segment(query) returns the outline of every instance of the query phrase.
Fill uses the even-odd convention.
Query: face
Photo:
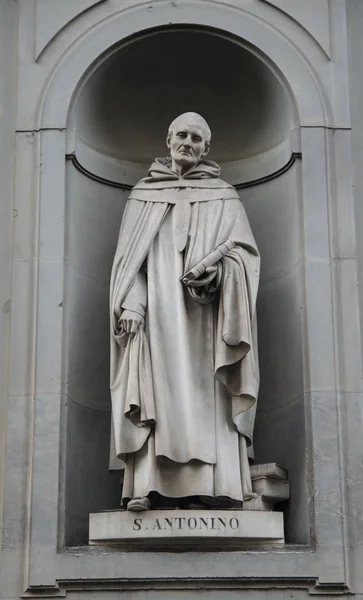
[[[170,150],[170,154],[175,164],[182,168],[183,170],[187,170],[198,164],[200,158],[208,153],[205,134],[202,126],[198,122],[185,119],[181,119],[175,123],[173,133],[167,137],[167,145]]]

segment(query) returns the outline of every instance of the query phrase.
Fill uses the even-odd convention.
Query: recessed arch
[[[100,565],[96,553],[79,552],[76,564],[65,553],[57,552],[57,515],[62,522],[63,497],[59,495],[57,462],[59,455],[53,441],[58,439],[63,422],[59,420],[57,411],[60,400],[61,357],[64,340],[59,300],[62,300],[64,259],[63,248],[65,189],[65,130],[72,100],[96,62],[102,63],[111,46],[142,30],[166,24],[195,24],[197,5],[199,25],[236,31],[242,42],[247,39],[285,82],[297,107],[299,122],[303,127],[302,137],[304,164],[301,212],[305,215],[303,236],[302,283],[305,304],[298,307],[305,320],[301,328],[304,347],[306,407],[311,430],[306,443],[307,454],[314,459],[310,467],[310,523],[320,544],[311,552],[296,547],[293,552],[279,553],[265,552],[256,560],[244,555],[240,557],[243,574],[253,580],[269,577],[275,581],[277,572],[286,584],[296,578],[297,564],[306,576],[307,586],[319,576],[324,585],[332,581],[344,592],[346,580],[344,522],[336,516],[344,513],[339,493],[331,494],[331,480],[324,477],[327,455],[335,473],[340,471],[339,406],[335,396],[331,397],[329,419],[325,419],[320,394],[310,395],[310,391],[335,390],[343,361],[341,354],[341,330],[340,297],[337,292],[329,250],[329,235],[336,235],[336,200],[334,190],[335,167],[330,160],[334,147],[333,135],[326,135],[322,127],[332,125],[332,109],[317,73],[323,77],[324,70],[316,55],[311,64],[303,52],[273,26],[239,9],[206,0],[183,1],[181,10],[170,9],[165,1],[153,2],[154,14],[141,14],[145,6],[124,11],[97,23],[92,29],[78,33],[86,22],[83,18],[63,31],[41,56],[40,66],[50,73],[48,82],[42,90],[36,120],[31,122],[31,129],[41,129],[42,153],[41,161],[39,147],[34,144],[31,155],[34,164],[43,163],[39,173],[41,184],[36,181],[34,187],[34,211],[37,226],[35,243],[41,261],[32,281],[34,300],[32,324],[34,351],[31,368],[36,394],[51,390],[55,408],[54,420],[47,422],[47,436],[41,436],[43,412],[35,413],[36,444],[30,459],[35,461],[32,471],[33,501],[27,537],[32,584],[49,585],[50,581],[86,580],[91,571],[95,578],[112,578],[111,587],[118,576],[131,581],[134,576],[133,558],[121,561],[118,552],[112,553]],[[41,494],[44,467],[39,448],[49,453],[48,439],[52,441],[54,452],[48,494]],[[235,574],[219,556],[205,575],[221,578]],[[44,571],[44,550],[55,562],[57,570]],[[157,567],[163,568],[162,560],[155,563],[146,575],[151,582]],[[39,530],[49,543],[44,549],[36,535]],[[169,577],[178,578],[178,566],[169,566]],[[339,192],[341,206],[347,207],[345,189]],[[320,436],[319,452],[313,453],[316,436]],[[340,226],[340,236],[348,232],[344,219]],[[35,348],[38,333],[44,345]],[[306,454],[300,454],[301,462],[306,459]],[[339,309],[333,315],[332,304]],[[324,363],[315,365],[316,357]],[[272,228],[267,217],[266,228]],[[70,45],[62,42],[72,38]],[[330,72],[325,68],[327,80]]]
[[[166,154],[165,139],[168,126],[177,114],[190,110],[203,114],[212,128],[212,148],[210,157],[222,165],[222,174],[234,185],[246,186],[257,180],[273,176],[291,163],[292,151],[291,131],[298,127],[298,116],[290,95],[275,73],[248,48],[219,30],[192,26],[155,28],[134,36],[105,59],[82,83],[81,88],[74,96],[68,120],[68,128],[75,132],[74,163],[82,168],[83,172],[114,185],[135,184],[145,173],[152,158]]]
[[[332,111],[322,84],[307,59],[295,45],[265,21],[242,10],[217,4],[211,0],[185,2],[182,10],[175,10],[171,3],[160,0],[150,12],[142,5],[119,11],[83,33],[60,57],[50,76],[39,104],[37,121],[39,128],[66,128],[70,109],[75,96],[80,92],[86,81],[99,66],[105,60],[119,48],[121,44],[129,43],[133,36],[157,27],[164,27],[172,25],[190,25],[221,30],[226,35],[232,36],[268,65],[288,91],[296,107],[300,125],[322,126],[332,124]]]
[[[152,156],[161,156],[165,149],[165,138],[168,125],[177,114],[188,109],[203,113],[212,128],[214,157],[220,163],[243,159],[264,153],[280,144],[292,128],[298,126],[298,118],[290,96],[270,68],[248,49],[239,45],[238,40],[228,38],[221,31],[196,27],[158,28],[135,37],[100,64],[83,86],[82,91],[72,103],[68,127],[76,130],[82,141],[101,153],[108,153],[112,158],[146,164]]]
[[[130,163],[141,177],[147,170],[146,161],[162,150],[167,127],[177,110],[197,110],[209,119],[217,152],[210,157],[218,159],[229,172],[223,175],[232,183],[237,183],[232,174],[242,168],[252,173],[254,161],[265,168],[280,153],[282,144],[292,153],[288,143],[292,129],[300,124],[297,106],[290,87],[280,70],[251,44],[218,28],[185,25],[167,26],[140,32],[115,45],[90,65],[74,92],[65,125],[76,133],[75,157],[79,156],[79,139],[82,144],[82,161],[92,160],[94,164],[111,159],[117,171],[130,171]],[[84,524],[92,505],[79,503],[74,491],[80,480],[76,460],[88,446],[88,430],[100,431],[100,446],[107,449],[106,423],[109,403],[107,358],[108,344],[108,278],[118,227],[127,196],[124,190],[102,189],[102,181],[86,181],[69,163],[67,172],[66,237],[68,241],[66,283],[69,296],[65,299],[64,310],[70,314],[67,393],[68,432],[66,484],[67,541],[74,544],[77,528],[81,537],[85,539]],[[274,379],[268,374],[274,388],[265,383],[261,393],[270,403],[266,409],[286,413],[289,421],[300,424],[295,441],[300,454],[304,454],[304,422],[301,418],[302,370],[300,321],[296,319],[298,313],[301,272],[296,266],[299,260],[299,194],[298,187],[299,165],[266,190],[256,191],[255,186],[243,195],[245,204],[254,221],[253,226],[263,249],[264,265],[261,311],[266,315],[261,322],[271,341],[274,337],[273,327],[278,319],[290,347],[288,353],[271,370],[279,375]],[[158,57],[164,72],[170,72],[169,60],[179,63],[183,56],[190,61],[200,45],[207,48],[208,57],[216,61],[219,53],[235,65],[236,77],[244,78],[251,88],[249,97],[243,95],[243,86],[233,81],[233,69],[224,69],[228,80],[223,89],[231,113],[220,119],[219,108],[222,97],[212,69],[198,80],[198,67],[190,67],[187,74],[192,93],[186,101],[196,98],[197,105],[178,105],[180,95],[186,98],[185,90],[179,86],[178,75],[168,77],[173,93],[169,94],[166,84],[152,71],[149,79],[142,71],[144,56],[151,62]],[[305,480],[305,472],[294,473],[295,454],[292,463],[287,461],[286,450],[290,444],[288,439],[274,454],[293,472],[292,487],[300,512],[308,512],[301,506],[307,495],[300,493]],[[94,463],[82,473],[82,488],[95,490],[94,499],[98,508],[111,508],[114,504],[102,504],[93,480],[105,478],[106,468],[104,452],[96,475]],[[297,534],[294,523],[289,530],[289,539],[303,543],[308,539],[307,527]],[[265,341],[266,334],[261,336],[265,365],[274,349]],[[280,374],[290,359],[290,375],[282,387]],[[150,109],[144,99],[154,78],[157,87],[149,93]],[[287,405],[299,395],[298,412]],[[166,114],[158,108],[165,95],[169,99],[165,102]],[[184,44],[189,47],[189,56],[178,49]],[[263,440],[267,435],[261,429],[256,439]],[[130,124],[137,123],[134,141]],[[256,443],[256,458],[260,461],[261,452]],[[274,232],[266,231],[267,224],[273,224]],[[260,441],[266,456],[270,450]],[[163,50],[168,60],[160,60]],[[213,106],[213,99],[217,96],[217,106]],[[283,311],[281,297],[286,299]],[[168,115],[169,102],[173,111]],[[289,235],[281,234],[289,228]]]

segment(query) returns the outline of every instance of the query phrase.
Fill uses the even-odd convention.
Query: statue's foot
[[[137,512],[149,510],[151,508],[151,504],[149,499],[146,497],[142,497],[144,498],[135,498],[129,501],[127,505],[127,510],[129,511],[133,511]]]

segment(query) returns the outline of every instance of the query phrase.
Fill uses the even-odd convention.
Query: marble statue
[[[253,496],[248,455],[252,439],[259,381],[255,313],[259,274],[259,254],[241,201],[235,189],[220,178],[220,166],[205,158],[210,148],[211,132],[205,120],[197,113],[186,113],[173,120],[165,140],[171,156],[153,162],[146,177],[133,188],[124,213],[111,276],[111,346],[112,452],[125,470],[121,504],[129,510],[144,510],[160,506],[188,506],[239,507]]]

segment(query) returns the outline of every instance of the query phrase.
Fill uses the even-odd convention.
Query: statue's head
[[[207,155],[209,151],[211,138],[211,131],[207,123],[203,117],[196,113],[192,112],[188,112],[179,116],[173,121],[169,127],[166,143],[171,155],[174,170],[182,173],[197,165],[202,157]]]

